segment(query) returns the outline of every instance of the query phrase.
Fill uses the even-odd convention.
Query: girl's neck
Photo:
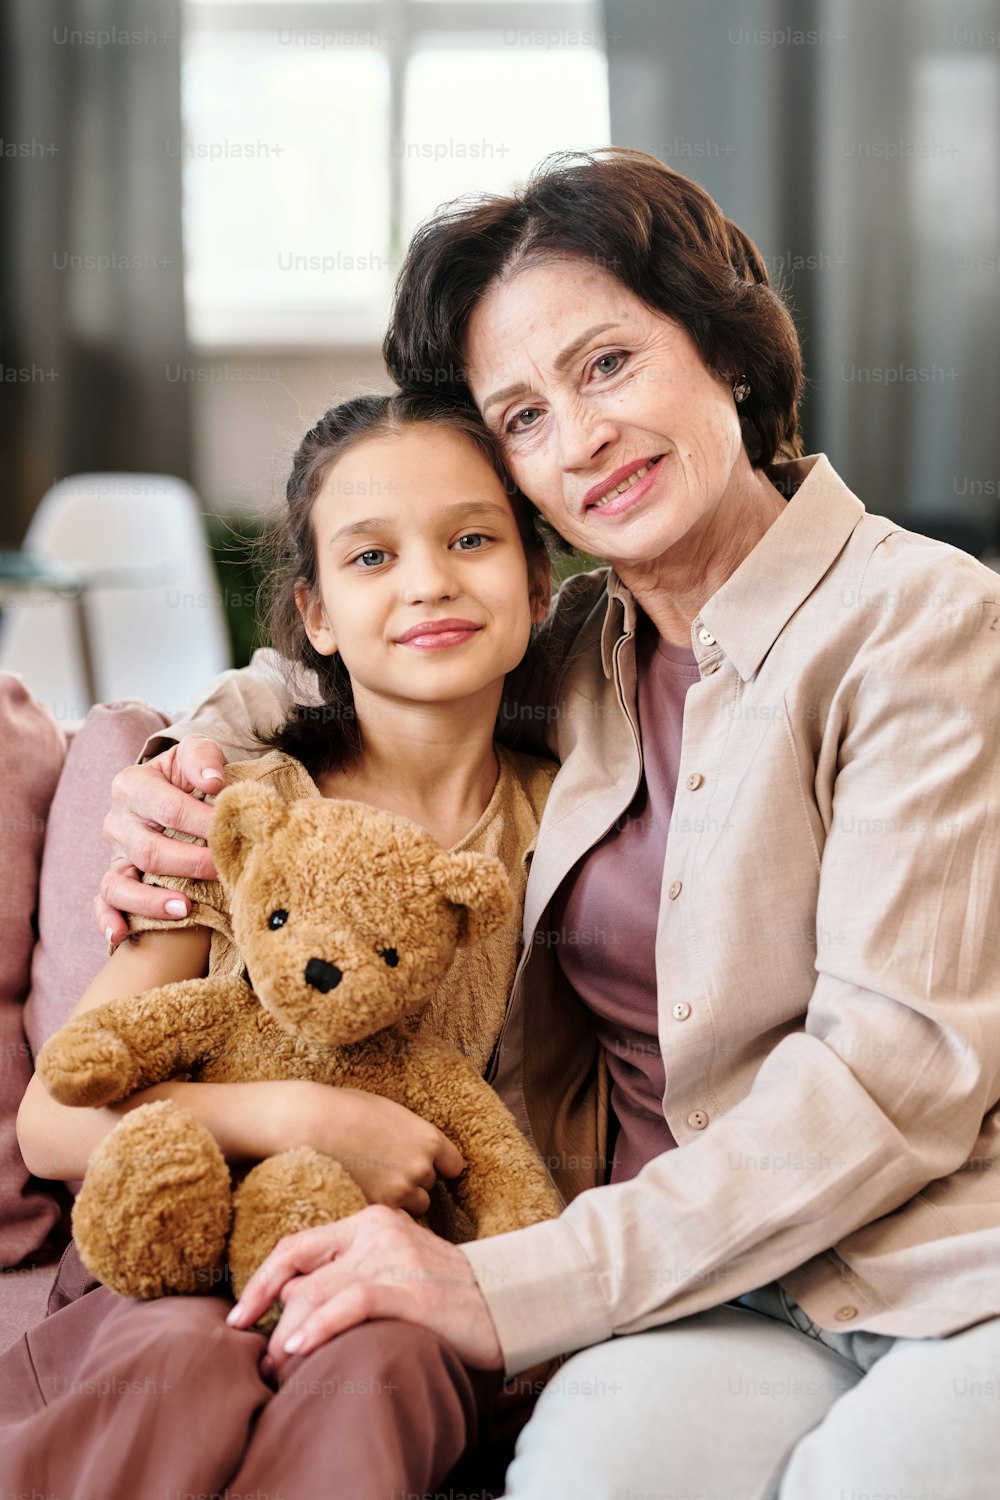
[[[359,801],[408,818],[424,827],[445,850],[457,843],[478,823],[495,790],[499,770],[493,739],[501,686],[471,700],[467,698],[451,703],[385,703],[355,689],[355,701],[363,753],[354,765],[320,775],[316,782],[323,795]]]

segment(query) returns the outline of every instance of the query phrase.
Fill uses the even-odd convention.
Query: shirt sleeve
[[[962,1168],[1000,1091],[1000,948],[994,930],[1000,903],[1000,794],[996,758],[997,715],[1000,710],[1000,611],[995,601],[916,610],[898,625],[889,610],[874,647],[857,667],[852,701],[845,710],[820,871],[817,930],[843,934],[843,942],[818,944],[815,987],[803,1000],[805,1027],[786,1036],[768,1053],[747,1096],[696,1138],[655,1158],[632,1181],[583,1192],[556,1220],[461,1247],[489,1306],[511,1375],[551,1355],[688,1316],[782,1276],[903,1204],[928,1183]]]
[[[204,736],[218,743],[227,760],[241,760],[265,753],[257,734],[278,727],[286,718],[294,701],[315,707],[321,701],[314,673],[289,663],[270,647],[256,650],[248,667],[224,672],[214,679],[205,694],[173,723],[148,738],[139,756],[139,761],[145,761],[191,733]]]

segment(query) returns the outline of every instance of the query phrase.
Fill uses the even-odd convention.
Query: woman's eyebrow
[[[589,341],[595,336],[616,326],[615,322],[593,325],[576,338],[557,355],[553,363],[557,370],[562,371]],[[484,416],[490,406],[508,399],[528,389],[522,381],[506,387],[494,393],[484,401],[481,412]]]

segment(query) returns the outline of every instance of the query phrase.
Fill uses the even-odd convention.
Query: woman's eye
[[[514,415],[506,425],[506,430],[509,434],[527,430],[536,424],[537,419],[540,413],[538,408],[524,408],[514,414]]]
[[[459,538],[454,545],[456,549],[466,551],[479,550],[487,539],[483,534],[477,533],[471,533]]]
[[[362,565],[363,568],[372,568],[381,566],[387,556],[387,552],[383,549],[367,549],[358,556],[355,561]]]
[[[624,361],[621,353],[608,353],[594,361],[593,369],[600,375],[609,375],[615,373]]]

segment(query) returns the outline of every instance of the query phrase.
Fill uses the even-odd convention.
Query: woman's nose
[[[564,472],[585,471],[598,460],[605,449],[613,443],[618,433],[618,425],[609,414],[589,406],[574,404],[559,412],[556,418],[559,460]]]

